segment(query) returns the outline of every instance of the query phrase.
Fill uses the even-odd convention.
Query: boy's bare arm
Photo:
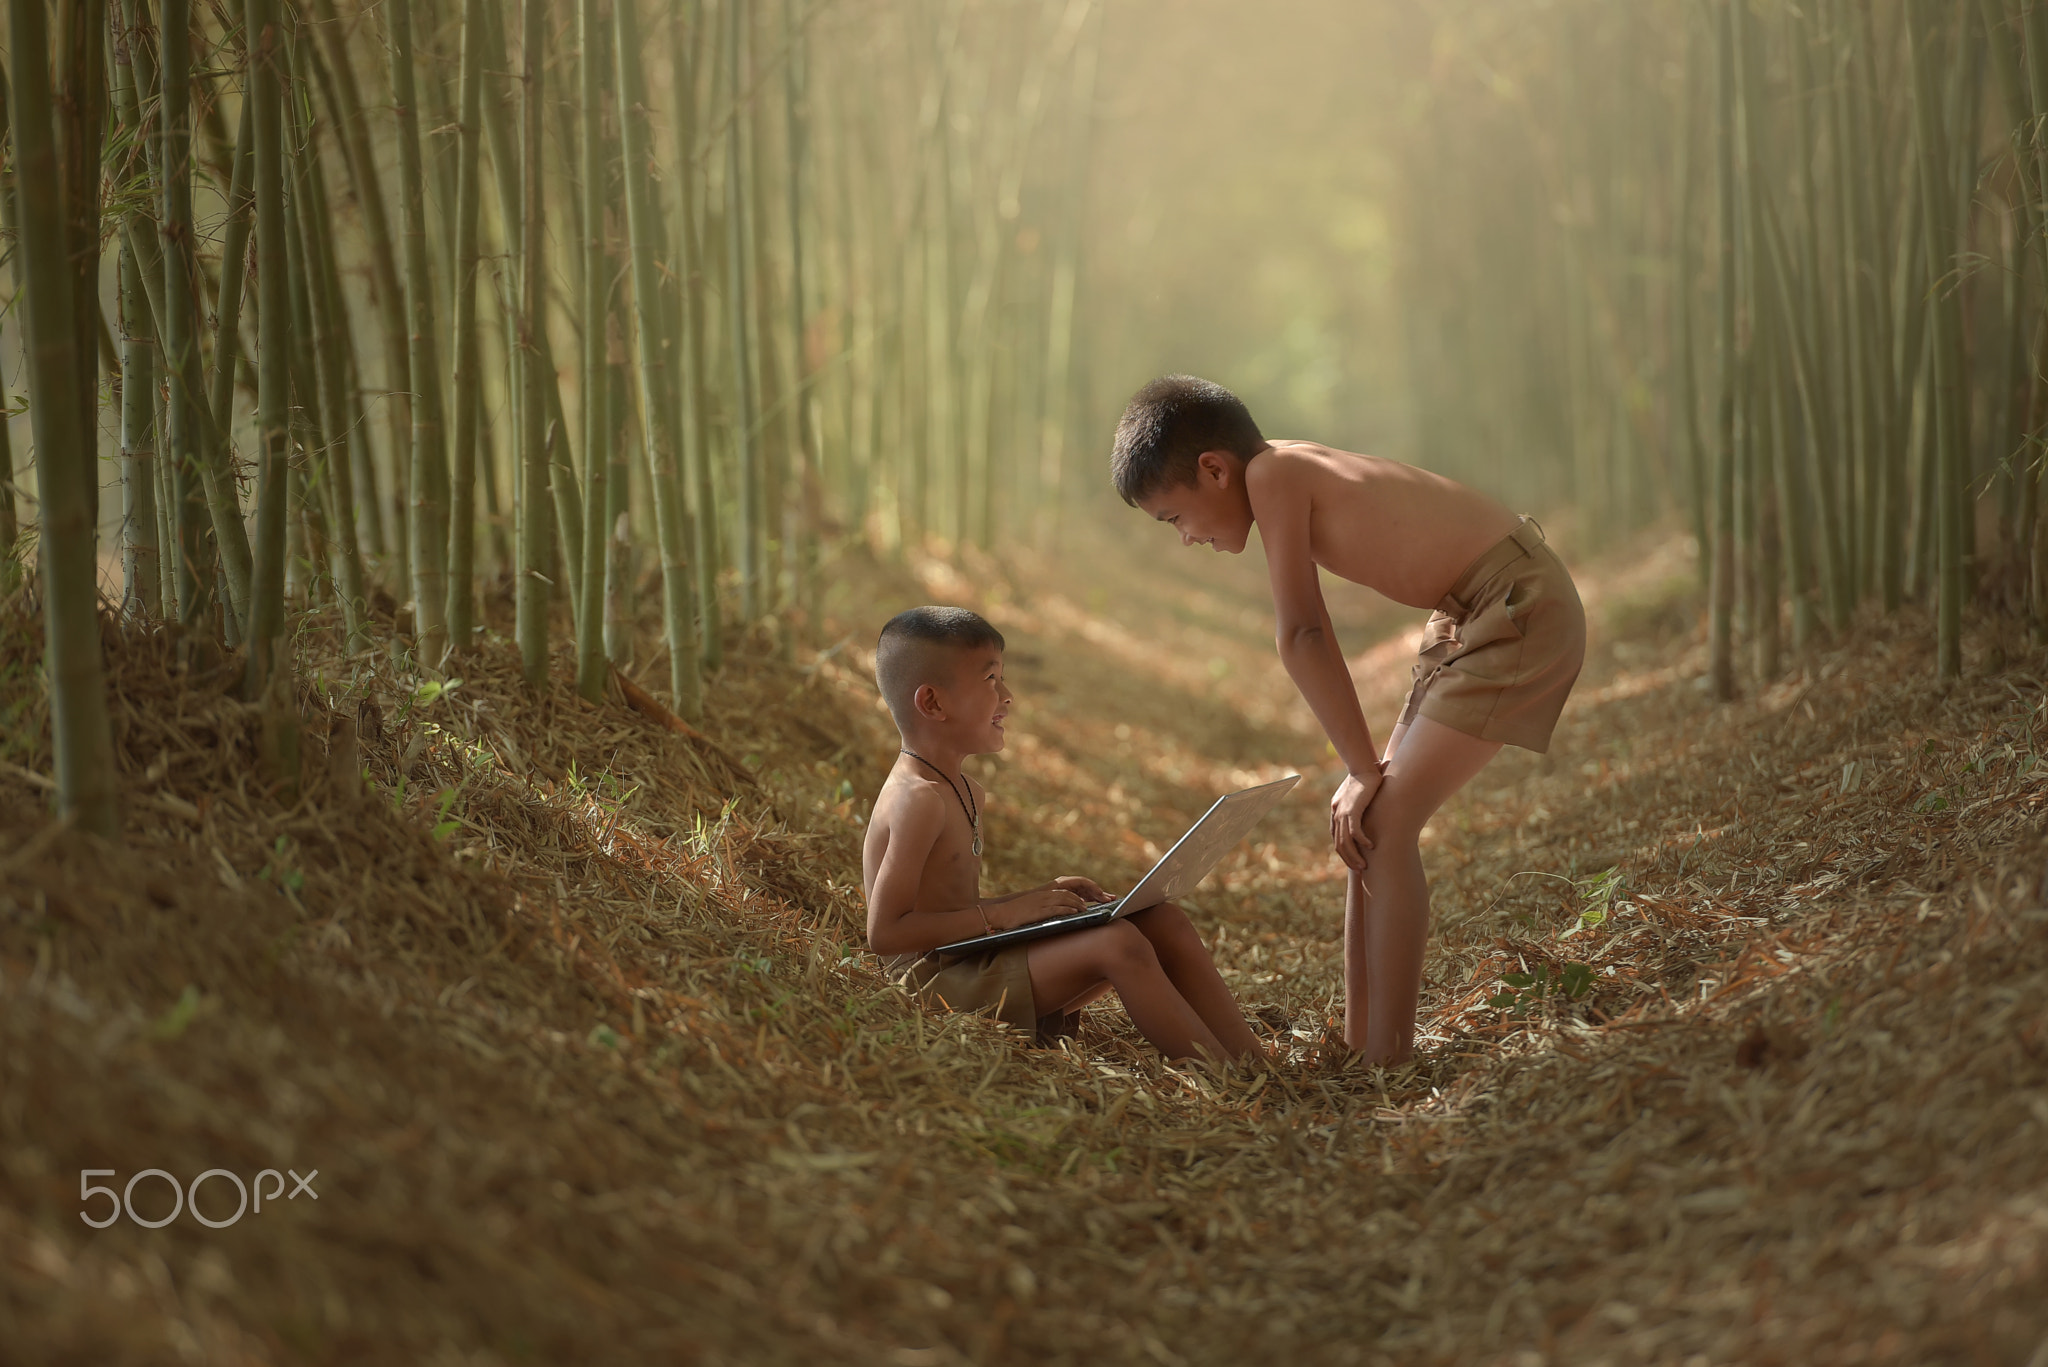
[[[947,810],[936,794],[915,787],[901,792],[891,814],[889,841],[868,892],[868,941],[875,953],[886,955],[921,953],[988,932],[1027,924],[1054,915],[1081,909],[1084,903],[1080,894],[1050,885],[998,899],[978,899],[970,905],[940,909],[918,909],[930,860],[947,820]]]
[[[1372,843],[1363,830],[1363,816],[1382,783],[1382,769],[1349,672],[1323,598],[1311,546],[1311,496],[1303,473],[1287,461],[1270,460],[1247,467],[1246,489],[1264,543],[1276,613],[1276,642],[1283,664],[1349,772],[1331,799],[1330,832],[1334,851],[1351,870],[1363,870]]]
[[[1361,777],[1377,774],[1380,768],[1370,732],[1322,594],[1310,542],[1311,497],[1295,472],[1276,460],[1248,465],[1246,486],[1266,554],[1276,615],[1276,644],[1284,666],[1350,772]]]

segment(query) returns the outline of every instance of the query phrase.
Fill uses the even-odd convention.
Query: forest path
[[[1593,627],[1589,662],[1548,756],[1508,749],[1438,815],[1424,837],[1435,902],[1415,1067],[1371,1082],[1380,1100],[1302,1122],[1318,1146],[1379,1149],[1381,1169],[1431,1174],[1419,1223],[1307,1218],[1319,1232],[1271,1269],[1280,1281],[1335,1279],[1413,1316],[1380,1344],[1466,1362],[1515,1348],[1576,1361],[2048,1361],[2048,972],[2048,911],[2041,911],[2044,720],[2040,650],[2013,643],[2011,622],[1977,623],[1963,681],[1936,683],[1926,622],[1863,620],[1846,644],[1812,648],[1782,677],[1725,706],[1711,701],[1688,543],[1652,536],[1576,568]],[[1342,870],[1327,848],[1326,803],[1339,771],[1273,655],[1261,557],[1220,558],[1158,538],[1102,546],[1085,573],[1014,571],[993,595],[939,561],[919,562],[936,601],[976,600],[1010,636],[1011,752],[982,770],[992,792],[991,888],[1077,871],[1129,880],[1216,794],[1296,768],[1306,781],[1190,904],[1246,1006],[1279,1006],[1294,1028],[1279,1040],[1311,1075],[1339,1061]],[[1405,689],[1418,617],[1325,579],[1371,725],[1383,735]],[[1306,1216],[1319,1199],[1312,1186],[1282,1207]],[[1297,1331],[1319,1338],[1305,1306]]]
[[[1337,1046],[1339,874],[1322,834],[1332,764],[1273,656],[1259,556],[1209,557],[1131,519],[1067,557],[844,559],[829,568],[821,649],[739,639],[708,697],[709,745],[660,730],[622,704],[523,689],[510,642],[491,641],[445,686],[304,638],[308,746],[318,771],[324,708],[360,718],[369,795],[344,801],[317,773],[297,801],[263,788],[253,713],[216,682],[177,676],[161,637],[109,637],[127,821],[118,848],[59,837],[43,808],[49,761],[29,649],[0,656],[0,1151],[0,1337],[22,1361],[799,1363],[1990,1362],[2040,1367],[2048,1284],[2048,913],[2041,910],[2042,658],[1997,620],[1973,626],[1963,680],[1937,685],[1924,621],[1870,621],[1734,705],[1706,698],[1689,561],[1655,539],[1576,566],[1594,625],[1590,662],[1548,757],[1506,752],[1432,823],[1425,850],[1436,896],[1417,1064],[1373,1071]],[[1006,632],[1017,703],[1006,754],[985,761],[992,889],[1075,871],[1122,883],[1219,792],[1299,767],[1307,781],[1188,904],[1283,1057],[1272,1071],[1170,1069],[1104,1004],[1065,1049],[1028,1049],[990,1022],[919,1012],[860,953],[859,819],[894,751],[864,649],[887,614],[921,600],[978,606]],[[80,1171],[254,1172],[318,1167],[320,1194],[232,1225],[81,1226]],[[1409,615],[1333,585],[1332,609],[1377,727],[1401,696]],[[29,641],[36,622],[21,601],[0,604],[0,637]]]

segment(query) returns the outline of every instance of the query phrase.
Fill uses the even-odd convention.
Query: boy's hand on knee
[[[1374,772],[1363,778],[1348,772],[1331,799],[1330,829],[1333,847],[1341,860],[1354,872],[1366,869],[1368,853],[1374,846],[1364,830],[1364,815],[1384,783],[1384,774]]]

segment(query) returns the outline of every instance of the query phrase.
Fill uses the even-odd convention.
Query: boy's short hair
[[[1167,487],[1194,483],[1199,455],[1207,451],[1222,449],[1249,461],[1266,443],[1244,403],[1224,387],[1191,375],[1170,375],[1148,382],[1130,401],[1117,427],[1111,462],[1112,484],[1129,506]]]
[[[882,628],[875,653],[876,684],[901,730],[911,715],[911,701],[918,687],[930,679],[931,666],[939,652],[992,646],[998,650],[1006,648],[1003,636],[994,626],[971,610],[947,606],[922,606],[903,611],[890,619]]]

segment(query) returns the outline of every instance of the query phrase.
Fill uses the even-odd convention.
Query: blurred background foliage
[[[803,637],[835,553],[1067,545],[1071,527],[1144,535],[1107,493],[1103,461],[1124,397],[1156,373],[1192,370],[1239,390],[1266,431],[1423,463],[1553,519],[1584,550],[1660,520],[1700,543],[1714,686],[1723,697],[1864,612],[1930,606],[1944,675],[1958,671],[1961,615],[1982,607],[2043,617],[2048,539],[2039,537],[2048,17],[2034,0],[1384,0],[1242,6],[1215,0],[203,0],[22,0],[9,8],[5,224],[13,290],[0,349],[8,421],[0,546],[38,571],[58,692],[89,698],[97,598],[137,623],[173,623],[190,652],[242,651],[253,698],[294,626],[331,607],[357,650],[392,632],[426,670],[508,629],[536,685],[566,629],[581,690],[655,652],[685,717],[735,632]]]

